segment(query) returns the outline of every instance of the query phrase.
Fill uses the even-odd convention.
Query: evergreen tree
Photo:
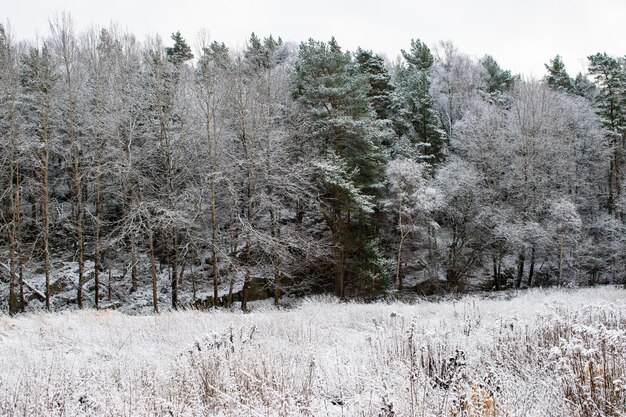
[[[370,89],[367,95],[370,100],[372,106],[376,113],[378,118],[382,120],[391,120],[393,116],[393,110],[392,95],[394,88],[391,82],[391,77],[382,58],[371,51],[368,51],[358,48],[355,54],[355,61],[354,66],[356,71],[367,76],[369,81]]]
[[[350,53],[342,51],[334,38],[327,43],[311,40],[301,44],[292,82],[293,95],[307,112],[310,125],[311,138],[318,155],[318,176],[322,190],[320,198],[324,217],[332,234],[335,247],[334,258],[335,293],[342,298],[350,290],[375,290],[386,276],[382,257],[376,247],[376,233],[372,221],[385,172],[386,160],[379,144],[392,133],[376,117],[370,106],[367,94],[370,89],[367,75],[349,71],[352,61]]]
[[[431,84],[428,72],[434,61],[432,54],[427,46],[419,40],[411,40],[411,52],[401,51],[408,65],[399,69],[397,75],[397,84],[399,91],[399,97],[411,126],[411,130],[408,136],[412,144],[420,147],[423,158],[432,164],[440,163],[444,160],[446,149],[444,133],[441,129],[439,119],[434,109],[433,100],[430,91]]]
[[[272,35],[262,40],[254,33],[252,33],[248,42],[247,48],[244,52],[244,57],[252,69],[256,71],[264,69],[271,69],[285,60],[287,56],[287,51],[283,48],[283,42],[281,38],[275,39]]]
[[[545,64],[545,67],[548,73],[545,78],[546,82],[551,88],[564,90],[569,92],[573,90],[573,82],[566,70],[564,64],[560,55],[556,55],[554,59],[550,60],[550,64]]]
[[[190,48],[181,34],[179,30],[171,35],[171,38],[174,42],[174,46],[166,48],[166,55],[168,61],[174,64],[180,64],[186,61],[193,59],[194,56]]]
[[[411,47],[409,51],[401,50],[402,55],[407,62],[414,68],[419,71],[428,71],[432,66],[434,62],[434,58],[430,50],[427,45],[418,39],[412,40],[411,41]]]
[[[572,85],[572,91],[576,94],[583,97],[593,101],[596,93],[596,88],[593,82],[585,75],[579,72],[575,78]]]
[[[595,79],[598,89],[596,101],[600,116],[609,132],[610,142],[613,153],[610,163],[610,173],[608,183],[608,211],[623,218],[625,214],[616,211],[616,203],[619,199],[622,192],[622,185],[626,174],[624,164],[626,149],[626,58],[616,58],[609,56],[605,53],[598,53],[589,57],[590,63],[589,72]]]
[[[215,41],[202,48],[202,54],[198,61],[197,76],[205,80],[211,72],[209,68],[213,65],[223,70],[228,64],[230,59],[228,47],[222,42],[222,43]]]
[[[483,87],[479,91],[480,95],[487,101],[491,103],[496,103],[506,107],[508,102],[507,95],[511,90],[515,82],[518,77],[512,75],[510,71],[502,69],[494,58],[489,55],[482,58],[481,63],[485,71]]]

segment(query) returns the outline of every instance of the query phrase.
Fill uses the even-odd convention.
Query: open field
[[[469,295],[459,301],[377,304],[339,303],[332,299],[307,300],[288,310],[259,307],[251,314],[195,311],[165,313],[157,316],[129,316],[113,311],[87,311],[0,317],[0,416],[337,416],[622,416],[626,414],[626,290],[612,287],[570,290],[531,290],[493,300]]]

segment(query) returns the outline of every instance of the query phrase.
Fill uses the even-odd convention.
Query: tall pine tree
[[[605,53],[598,53],[589,57],[590,63],[589,72],[594,78],[598,87],[598,92],[596,96],[596,100],[599,112],[610,135],[610,145],[613,151],[610,163],[610,173],[608,183],[608,211],[623,219],[625,213],[616,210],[616,203],[621,196],[623,180],[626,175],[625,163],[626,145],[626,58],[616,58],[609,56]]]
[[[446,151],[446,145],[443,132],[440,127],[440,123],[433,105],[433,99],[430,92],[430,84],[429,71],[435,61],[429,48],[419,40],[412,40],[410,52],[402,50],[402,54],[408,65],[400,68],[397,74],[397,83],[399,91],[399,98],[402,103],[409,122],[411,126],[409,137],[411,143],[420,147],[425,160],[434,165],[444,160]]]
[[[372,219],[375,212],[386,165],[386,159],[379,145],[392,134],[376,116],[369,103],[368,94],[370,88],[368,75],[348,70],[353,63],[349,52],[343,52],[334,38],[327,43],[310,40],[306,43],[301,44],[292,82],[293,95],[307,112],[311,135],[310,139],[318,155],[318,176],[321,188],[320,200],[323,210],[323,215],[332,234],[334,246],[334,263],[335,293],[342,298],[349,293],[360,293],[376,291],[386,278],[384,262],[377,247],[376,232]]]

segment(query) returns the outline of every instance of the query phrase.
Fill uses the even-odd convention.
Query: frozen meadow
[[[183,311],[150,316],[130,316],[114,311],[87,311],[0,316],[0,415],[9,416],[481,416],[626,416],[626,290],[614,286],[571,290],[534,290],[500,295],[496,298],[468,295],[457,301],[370,304],[340,303],[330,298],[308,299],[287,310],[259,305],[250,313]]]

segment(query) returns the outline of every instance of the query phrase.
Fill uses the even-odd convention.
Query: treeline
[[[471,285],[491,289],[540,285],[624,281],[626,251],[624,159],[626,144],[626,58],[599,54],[589,57],[589,73],[570,78],[558,56],[548,64],[544,80],[524,80],[501,68],[491,56],[475,60],[445,42],[433,49],[416,39],[394,64],[367,50],[344,51],[333,38],[328,42],[310,40],[297,46],[277,38],[252,35],[243,50],[235,50],[201,35],[195,51],[177,31],[167,46],[157,37],[140,42],[115,26],[76,33],[68,14],[51,20],[49,37],[33,42],[18,42],[0,25],[0,278],[6,285],[9,312],[24,311],[32,292],[51,308],[58,279],[53,261],[69,259],[77,263],[76,305],[97,307],[111,296],[111,270],[123,271],[121,284],[125,293],[151,287],[150,301],[158,312],[160,292],[167,291],[173,308],[180,306],[180,285],[212,289],[208,304],[232,303],[234,292],[241,290],[241,308],[246,309],[252,283],[261,280],[273,293],[277,304],[284,293],[334,292],[338,297],[375,297],[392,290],[463,291]],[[168,270],[168,289],[161,288],[160,273]]]

